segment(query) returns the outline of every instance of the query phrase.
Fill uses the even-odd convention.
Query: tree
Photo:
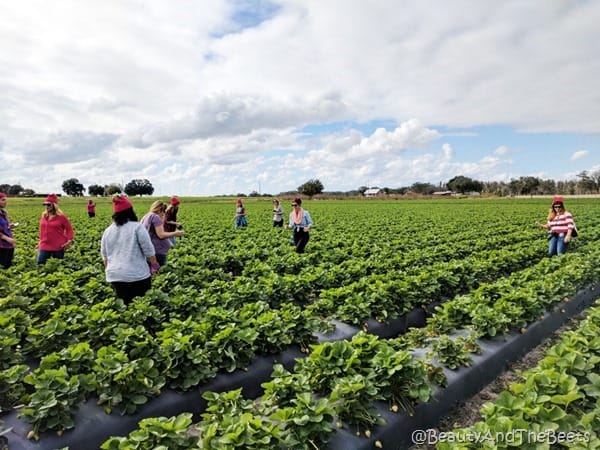
[[[23,192],[24,188],[20,185],[16,184],[18,185],[12,185],[8,188],[8,192],[5,192],[8,194],[12,196],[16,196],[21,194]]]
[[[105,188],[102,186],[95,184],[88,186],[88,192],[90,196],[96,196],[100,195],[101,196],[105,194]]]
[[[323,192],[324,188],[323,184],[317,179],[311,179],[303,184],[297,188],[298,192],[311,198],[315,195],[319,194]]]
[[[135,179],[128,182],[124,188],[124,192],[130,196],[138,195],[142,196],[143,195],[152,195],[154,191],[153,187],[149,180],[145,179]]]
[[[75,178],[70,179],[66,180],[62,183],[62,189],[67,195],[72,196],[83,196],[85,188],[84,188],[83,184],[79,183],[79,180]]]
[[[104,191],[105,195],[110,196],[115,195],[113,194],[118,194],[122,193],[122,189],[120,185],[116,184],[113,183],[104,187]]]
[[[453,178],[447,183],[447,187],[451,190],[455,192],[463,193],[472,192],[481,192],[483,189],[483,184],[480,182],[464,176],[460,175]]]
[[[429,195],[434,194],[432,193],[436,191],[436,186],[430,183],[417,182],[412,185],[411,184],[410,190],[416,193],[420,194]]]
[[[584,171],[576,175],[581,180],[577,183],[583,191],[586,192],[596,193],[596,192],[600,191],[600,170],[597,170],[591,173]]]

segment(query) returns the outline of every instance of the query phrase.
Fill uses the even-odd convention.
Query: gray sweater
[[[101,241],[101,253],[103,258],[107,261],[106,270],[106,280],[109,282],[130,282],[139,281],[150,277],[150,270],[146,259],[155,255],[155,251],[149,235],[144,226],[138,222],[128,222],[120,227],[113,223],[103,233]]]

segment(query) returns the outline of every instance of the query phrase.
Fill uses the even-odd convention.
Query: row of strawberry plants
[[[243,397],[240,389],[219,394],[210,392],[203,394],[208,403],[202,422],[196,425],[201,439],[190,437],[187,429],[180,428],[179,433],[156,440],[156,436],[150,437],[150,442],[137,442],[136,431],[128,438],[113,437],[103,444],[102,449],[147,448],[162,445],[171,449],[173,439],[185,443],[181,448],[200,448],[211,449],[234,448],[256,449],[273,448],[319,448],[335,430],[334,417],[341,428],[343,421],[366,431],[381,420],[372,404],[374,398],[386,401],[396,410],[400,404],[408,409],[417,402],[429,400],[432,388],[428,381],[428,366],[411,355],[409,351],[396,351],[387,343],[372,335],[361,332],[351,340],[317,345],[306,359],[299,360],[292,374],[279,365],[275,366],[271,381],[263,383],[264,393],[258,402]],[[146,419],[141,426],[151,423],[162,419]]]
[[[526,449],[549,448],[600,448],[600,374],[600,302],[597,303],[577,329],[566,332],[558,343],[550,348],[536,367],[522,374],[520,382],[511,384],[494,402],[487,402],[481,407],[482,420],[471,426],[446,433],[447,439],[442,439],[437,445],[438,450],[454,450],[486,448],[513,448]]]
[[[438,327],[440,320],[435,315],[425,328],[412,331],[398,338],[383,340],[359,332],[352,340],[315,345],[307,358],[299,361],[291,374],[276,366],[271,382],[263,384],[266,393],[257,400],[245,399],[238,390],[218,394],[210,393],[204,394],[209,404],[201,422],[195,425],[201,438],[201,448],[262,448],[282,445],[288,448],[312,448],[326,441],[339,427],[354,427],[368,437],[372,426],[381,422],[381,418],[373,403],[378,400],[388,401],[391,409],[398,410],[398,405],[408,410],[418,401],[428,401],[433,387],[432,382],[443,385],[444,377],[440,367],[433,364],[433,360],[451,369],[470,364],[470,353],[479,351],[475,338],[495,335],[490,328],[472,324],[473,316],[464,315],[461,323],[450,328],[471,329],[471,335],[456,338],[450,336]],[[506,310],[506,303],[518,299],[512,293],[524,288],[534,280],[541,280],[534,299],[547,308],[596,280],[600,274],[600,250],[589,244],[577,253],[560,258],[546,259],[535,266],[514,274],[506,282],[500,281],[478,288],[480,297],[490,293],[489,304],[501,313]],[[141,448],[131,436],[110,439],[102,446],[106,449]],[[393,373],[393,390],[381,391],[379,386],[389,386],[378,377],[382,373]],[[549,272],[553,274],[552,280],[544,286],[543,279]],[[197,436],[188,448],[193,448],[199,444]],[[462,302],[460,297],[446,303]],[[524,325],[523,321],[513,321],[514,325]],[[443,315],[445,310],[442,306],[437,312]],[[406,363],[410,369],[405,373],[398,369],[406,370]]]
[[[73,415],[79,405],[94,394],[108,413],[115,407],[122,413],[132,413],[167,386],[179,390],[187,390],[213,377],[220,370],[231,371],[245,367],[259,354],[278,352],[292,344],[301,342],[305,345],[312,340],[316,322],[297,306],[285,305],[279,310],[273,310],[266,304],[249,303],[237,311],[214,307],[205,312],[201,321],[191,317],[185,320],[174,319],[164,324],[161,330],[153,334],[143,325],[156,310],[139,298],[129,309],[117,301],[111,300],[115,309],[110,319],[96,320],[99,310],[105,316],[110,307],[107,303],[96,305],[89,310],[80,307],[75,314],[74,308],[64,308],[65,316],[85,318],[76,328],[92,327],[86,331],[97,340],[78,342],[76,333],[70,329],[63,318],[47,321],[47,325],[30,344],[44,346],[46,355],[42,357],[39,367],[30,372],[26,364],[14,364],[0,372],[0,379],[7,388],[0,390],[0,403],[6,407],[25,401],[26,407],[20,412],[33,426],[33,436],[46,429],[63,430],[73,427]],[[119,322],[130,314],[138,324]],[[48,348],[55,348],[54,352],[47,354]]]

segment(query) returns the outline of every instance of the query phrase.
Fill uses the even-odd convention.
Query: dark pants
[[[95,217],[95,212],[88,212],[88,216],[91,218]]]
[[[165,254],[160,254],[156,253],[155,255],[157,262],[161,267],[166,265],[167,261],[167,255]]]
[[[0,248],[0,264],[4,269],[8,269],[12,264],[12,262],[14,254],[14,248]]]
[[[294,240],[296,248],[296,252],[299,253],[304,253],[304,251],[305,247],[309,240],[309,233],[304,231],[302,228],[295,228],[294,231]]]
[[[151,287],[151,277],[138,281],[132,282],[113,282],[111,283],[117,297],[123,299],[124,303],[129,303],[134,297],[143,296]]]
[[[39,250],[38,252],[37,263],[40,264],[44,264],[49,258],[54,257],[52,258],[63,259],[64,257],[64,252],[63,250],[57,251],[53,251]]]
[[[284,222],[283,219],[279,221],[273,220],[273,227],[283,227]]]

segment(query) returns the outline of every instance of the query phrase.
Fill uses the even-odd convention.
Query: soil
[[[485,402],[493,402],[503,391],[507,390],[510,384],[522,381],[521,374],[529,369],[533,368],[544,357],[546,350],[556,343],[560,338],[561,334],[568,330],[576,328],[581,320],[585,318],[585,312],[581,312],[560,328],[541,344],[530,351],[520,359],[509,365],[509,369],[493,381],[477,394],[456,406],[453,411],[441,420],[434,429],[440,432],[447,432],[459,428],[468,427],[482,420],[480,409]],[[427,450],[434,449],[435,445],[413,445],[409,450]]]

